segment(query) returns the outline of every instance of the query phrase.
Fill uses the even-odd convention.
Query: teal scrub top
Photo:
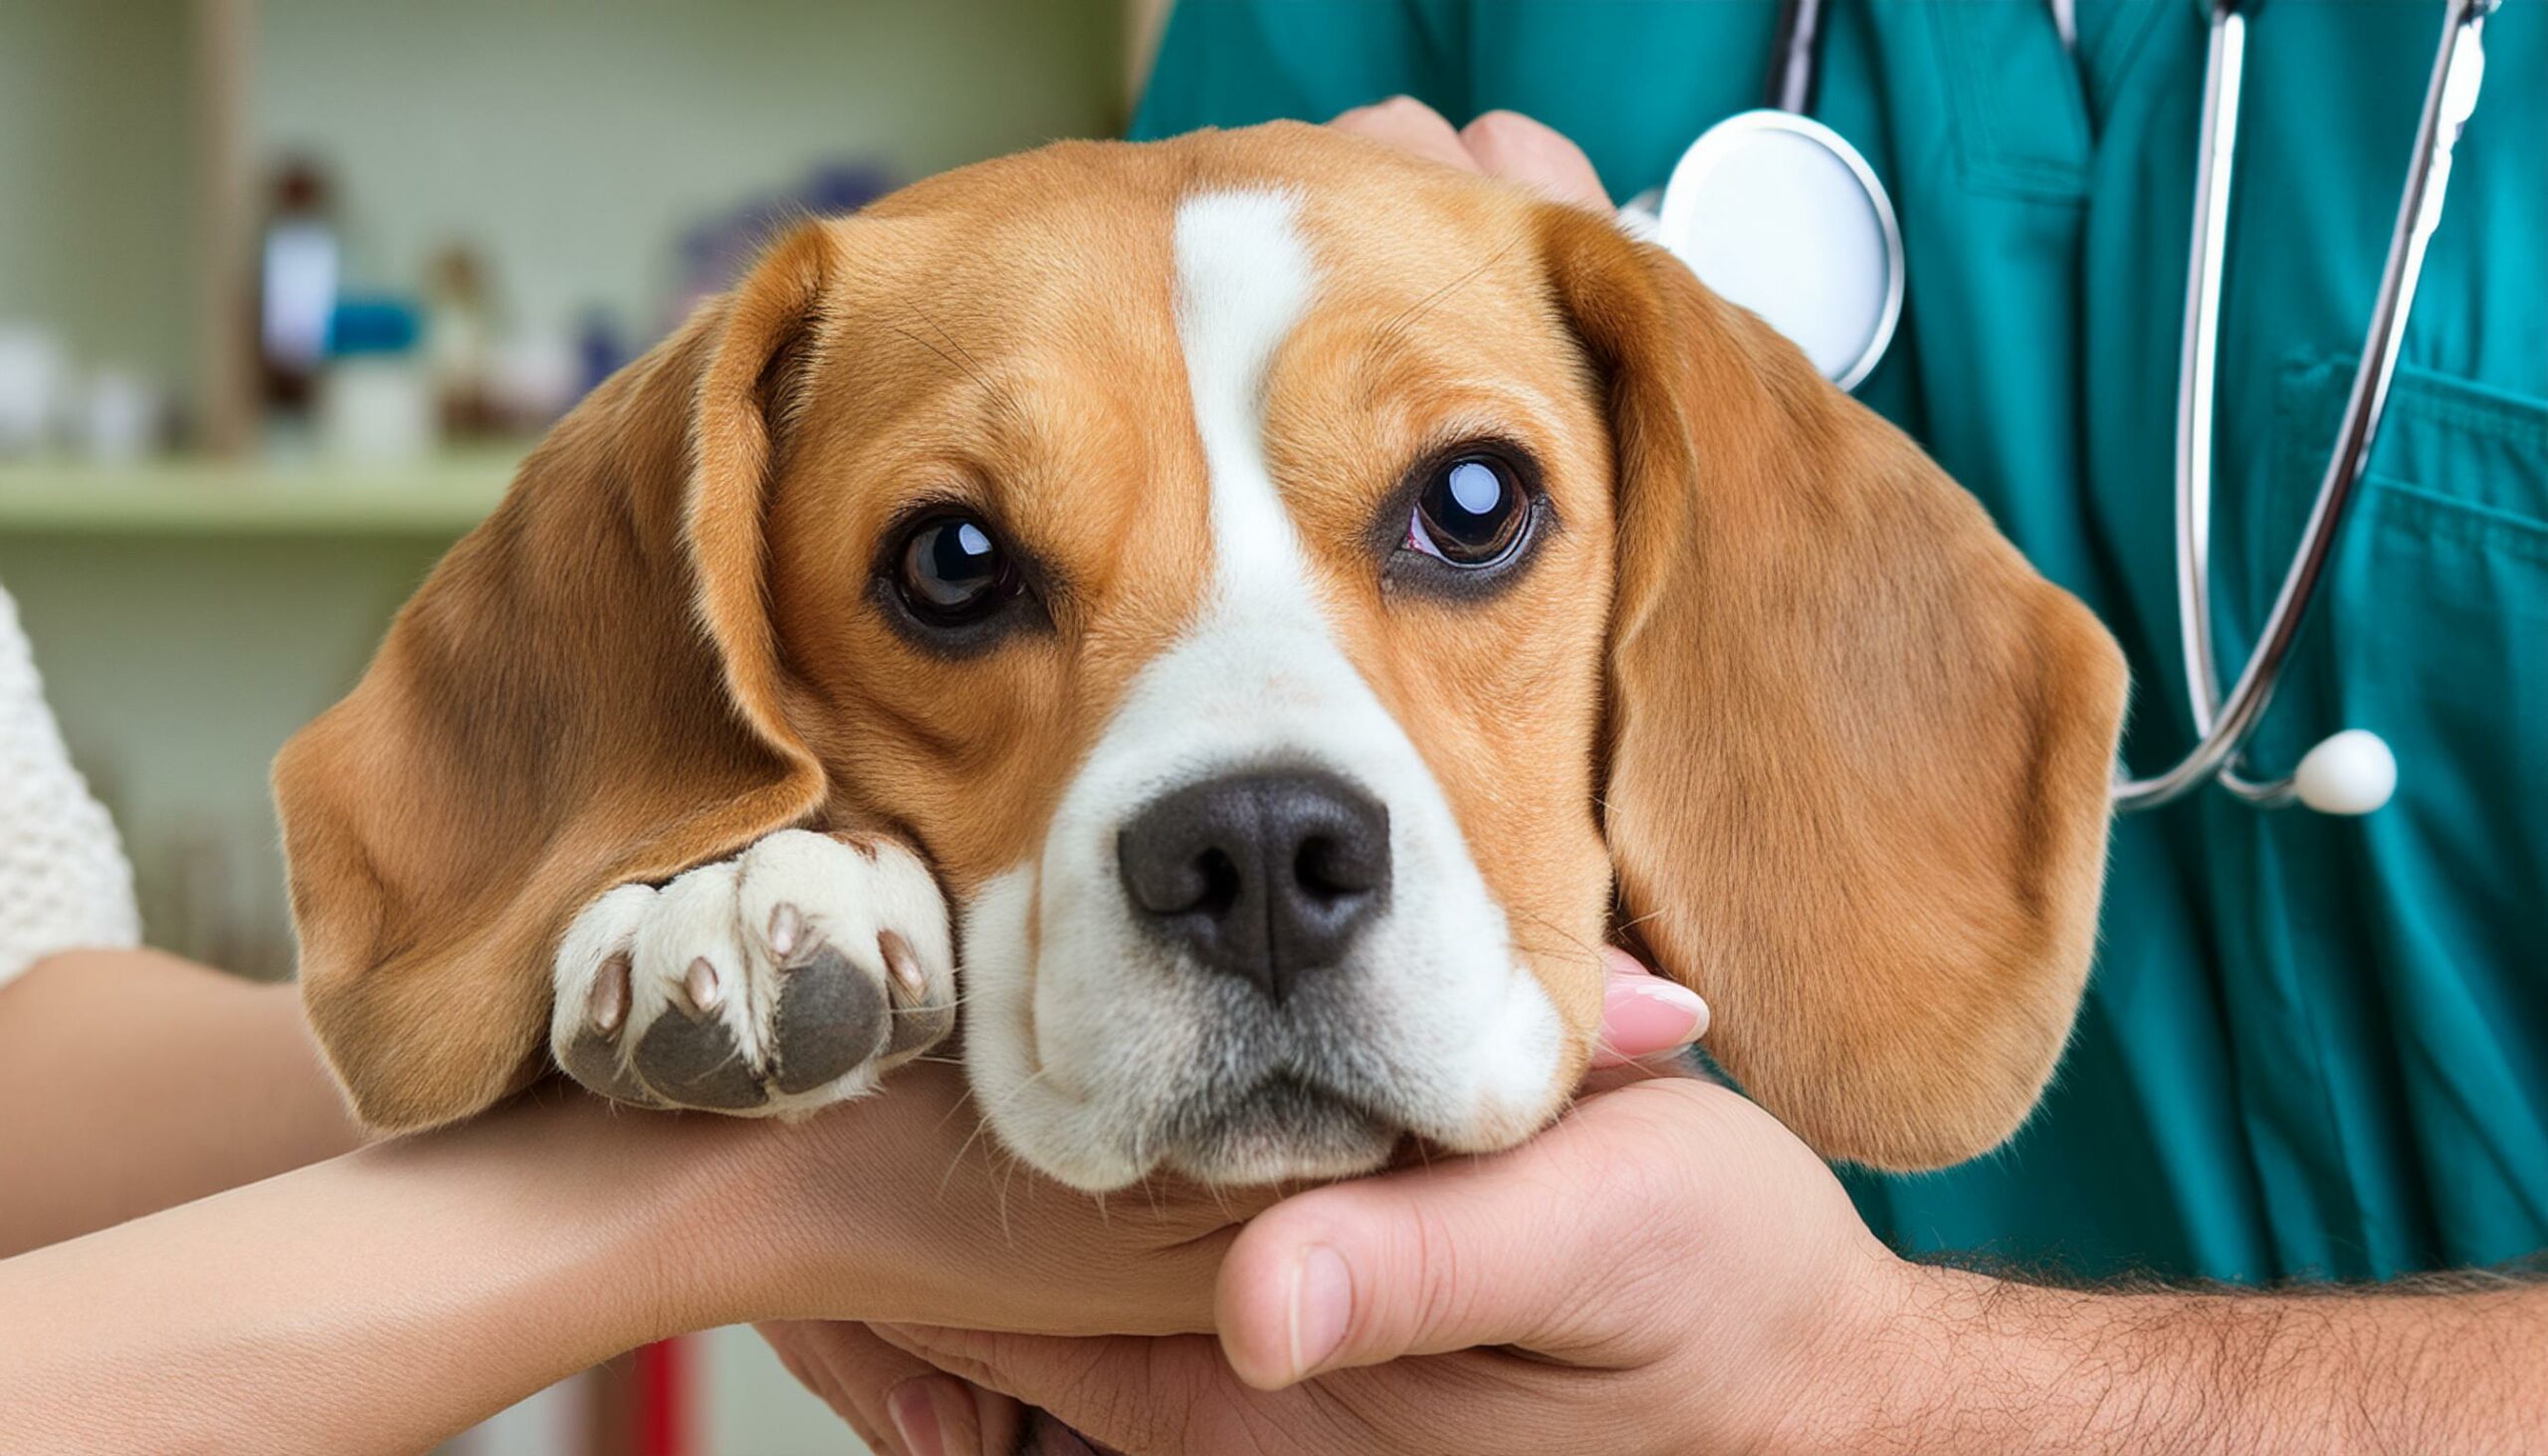
[[[2044,1105],[2005,1150],[1919,1177],[1850,1176],[1865,1216],[1904,1252],[1974,1256],[2074,1276],[2360,1279],[2520,1259],[2548,1246],[2548,2],[2513,0],[2487,26],[2488,74],[2425,273],[2368,486],[2250,761],[2276,772],[2338,727],[2376,730],[2400,760],[2395,801],[2367,819],[2253,810],[2218,791],[2116,824],[2098,958],[2076,1033]],[[2154,769],[2188,745],[2172,565],[2172,447],[2206,25],[2198,0],[2076,0],[2076,53],[2065,49],[2046,5],[2022,0],[1830,0],[1816,113],[1861,148],[1892,193],[1906,238],[1907,300],[1899,335],[1859,396],[1921,441],[2046,574],[2087,600],[2126,646],[2136,681],[2128,759]],[[2278,0],[2252,21],[2223,318],[2214,553],[2225,662],[2242,661],[2323,470],[2373,300],[2442,20],[2442,0]],[[1615,196],[1653,187],[1708,123],[1757,103],[1767,68],[1772,0],[1184,0],[1168,24],[1136,134],[1331,114],[1403,92],[1458,119],[1495,107],[1531,113],[1582,142]]]

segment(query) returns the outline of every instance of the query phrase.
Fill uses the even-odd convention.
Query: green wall
[[[0,323],[36,321],[55,329],[83,367],[113,364],[174,382],[188,367],[196,282],[187,234],[192,215],[188,47],[181,0],[0,0]]]
[[[0,581],[16,598],[48,692],[76,760],[114,815],[136,868],[146,934],[153,942],[227,968],[268,976],[289,973],[292,955],[265,768],[285,737],[351,686],[396,604],[420,581],[445,542],[411,537],[254,538],[0,531]]]

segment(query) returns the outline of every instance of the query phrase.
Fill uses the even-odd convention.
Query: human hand
[[[1325,1187],[1279,1204],[1240,1233],[1218,1275],[1218,1337],[1060,1339],[904,1327],[805,1326],[773,1335],[791,1366],[895,1456],[1251,1451],[1257,1453],[1943,1449],[2017,1453],[2147,1449],[2363,1451],[2531,1449],[2548,1350],[2548,1285],[2495,1275],[2300,1293],[2059,1289],[1899,1262],[1878,1246],[1812,1153],[1759,1109],[1713,1084],[1650,1080],[1593,1096],[1538,1141],[1499,1156]]]
[[[1458,129],[1425,104],[1403,96],[1344,112],[1328,123],[1331,128],[1366,137],[1464,170],[1514,181],[1558,201],[1608,213],[1612,202],[1588,157],[1573,141],[1537,120],[1509,110],[1489,110]]]
[[[1728,1092],[1694,1083],[1652,1083],[1595,1095],[1542,1139],[1512,1153],[1324,1188],[1281,1204],[1240,1235],[1218,1278],[1220,1346],[1207,1338],[1051,1340],[928,1329],[793,1323],[763,1329],[792,1370],[881,1449],[911,1453],[1010,1452],[1024,1433],[1049,1450],[1082,1450],[1063,1423],[1121,1450],[1224,1449],[1246,1439],[1280,1451],[1475,1449],[1512,1444],[1519,1432],[1624,1428],[1619,1410],[1661,1418],[1669,1407],[1645,1386],[1694,1400],[1731,1345],[1766,1343],[1761,1311],[1793,1301],[1809,1329],[1823,1301],[1765,1260],[1735,1268],[1743,1288],[1710,1287],[1705,1260],[1685,1251],[1741,1213],[1747,1244],[1794,1238],[1786,1208],[1745,1206],[1749,1175],[1704,1189],[1715,1162],[1742,1171],[1781,1159],[1872,1248],[1828,1172],[1776,1124]],[[1686,1044],[1705,1024],[1691,997],[1614,954],[1600,1061],[1614,1068]],[[1330,1248],[1349,1267],[1350,1305],[1333,1354],[1295,1358],[1294,1287],[1310,1247]],[[1399,1353],[1435,1354],[1487,1343],[1529,1343],[1544,1363],[1506,1353],[1466,1352],[1367,1369]],[[1637,1238],[1652,1240],[1652,1260],[1622,1261],[1616,1251]],[[1698,1096],[1698,1126],[1672,1110]],[[1325,1372],[1308,1387],[1293,1384],[1305,1368]],[[1696,1331],[1683,1305],[1708,1316]],[[1768,1157],[1739,1144],[1767,1141]]]
[[[700,1323],[818,1318],[916,1322],[1058,1335],[1209,1332],[1214,1271],[1241,1221],[1276,1200],[1277,1189],[1209,1189],[1165,1179],[1109,1201],[1095,1199],[1042,1177],[985,1137],[956,1067],[926,1059],[897,1073],[889,1093],[792,1124],[683,1119],[684,1130],[718,1149],[694,1174],[702,1183],[683,1288],[707,1303],[691,1314]],[[1634,1059],[1685,1047],[1706,1029],[1706,1007],[1695,995],[1612,952],[1602,1031],[1593,1060],[1604,1076],[1634,1075]]]
[[[696,1200],[678,1286],[704,1303],[684,1313],[676,1328],[787,1319],[917,1320],[1048,1334],[1179,1333],[1209,1330],[1212,1276],[1239,1223],[1276,1196],[1159,1181],[1140,1191],[1100,1200],[1046,1178],[999,1146],[981,1126],[959,1068],[926,1058],[897,1071],[885,1094],[831,1109],[797,1124],[720,1119],[682,1120],[713,1124],[718,1149],[695,1174],[711,1191]]]

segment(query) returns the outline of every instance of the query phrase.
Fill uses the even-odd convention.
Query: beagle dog
[[[1606,219],[1313,127],[1278,124],[1148,144],[1066,143],[949,173],[783,239],[743,283],[577,407],[404,609],[358,688],[287,744],[276,771],[310,1019],[363,1121],[416,1130],[470,1116],[551,1068],[627,1104],[784,1115],[858,1096],[954,1030],[989,1127],[1032,1166],[1089,1191],[1163,1171],[1230,1184],[1364,1171],[1409,1138],[1453,1151],[1509,1146],[1556,1116],[1586,1070],[1603,993],[1596,946],[1625,936],[1714,1007],[1708,1050],[1737,1083],[1825,1154],[1892,1169],[1947,1164],[1995,1146],[2028,1114],[2068,1034],[2090,956],[2125,677],[2117,647],[1908,440],[1818,377],[1798,350]]]

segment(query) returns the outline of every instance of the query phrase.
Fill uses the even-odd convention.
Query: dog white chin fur
[[[1504,913],[1483,882],[1444,795],[1412,743],[1338,647],[1263,454],[1260,405],[1267,366],[1316,292],[1316,269],[1294,225],[1295,199],[1276,192],[1227,192],[1190,197],[1176,213],[1177,322],[1209,483],[1215,568],[1207,606],[1185,636],[1147,667],[1065,793],[1039,854],[987,885],[962,911],[968,1072],[994,1131],[1029,1163],[1084,1190],[1117,1189],[1161,1169],[1230,1184],[1345,1175],[1380,1165],[1405,1134],[1454,1150],[1507,1146],[1538,1127],[1558,1105],[1565,1036],[1554,1006],[1513,945]],[[1321,769],[1357,784],[1387,809],[1392,882],[1389,905],[1354,938],[1346,962],[1275,1006],[1255,985],[1196,972],[1136,923],[1121,887],[1116,850],[1122,826],[1161,795],[1208,776],[1262,767]]]

